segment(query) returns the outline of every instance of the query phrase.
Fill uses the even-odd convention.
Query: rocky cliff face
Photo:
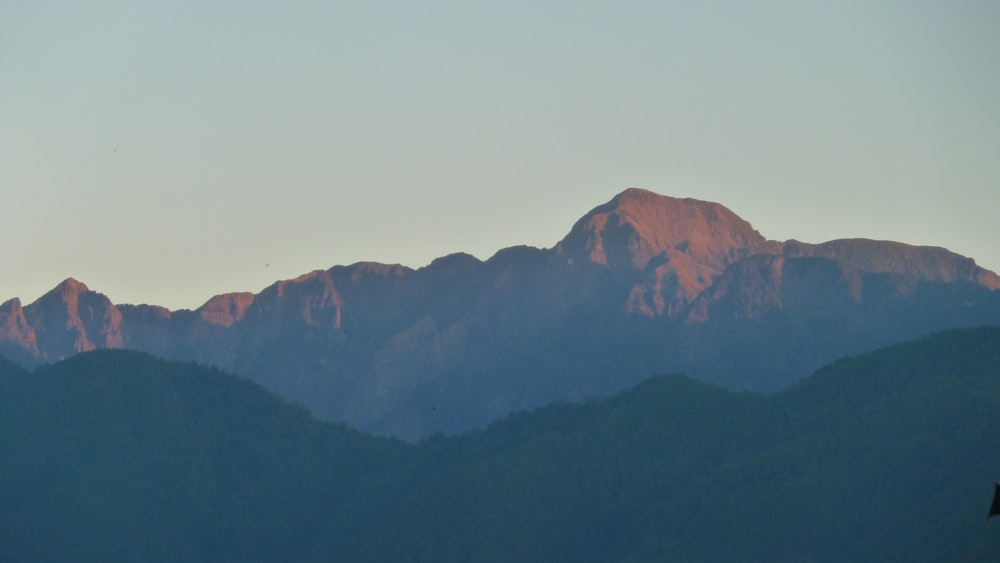
[[[570,263],[584,261],[604,266],[632,284],[628,289],[627,310],[644,316],[677,315],[731,264],[753,254],[780,252],[781,244],[764,238],[747,222],[719,204],[689,199],[676,199],[633,188],[623,192],[606,204],[596,208],[578,221],[567,236],[556,246],[555,251]]]
[[[556,247],[556,251],[574,260],[582,258],[611,268],[641,270],[647,269],[652,261],[665,262],[667,258],[680,255],[688,256],[692,264],[719,271],[735,261],[752,254],[778,251],[780,245],[763,237],[747,222],[722,205],[691,199],[678,199],[631,187],[603,205],[597,207],[578,221],[567,236]]]
[[[632,188],[582,217],[553,249],[511,247],[484,262],[463,253],[446,256],[416,270],[396,265],[361,263],[318,271],[271,285],[257,294],[238,293],[216,296],[194,311],[173,311],[151,306],[114,305],[103,295],[70,278],[27,307],[15,299],[0,305],[0,353],[24,364],[50,361],[94,348],[130,347],[169,358],[199,361],[241,373],[322,416],[373,431],[413,438],[435,431],[458,431],[481,425],[514,410],[560,400],[613,393],[651,375],[679,371],[737,389],[777,390],[834,358],[942,329],[1000,322],[1000,277],[945,249],[857,239],[815,244],[769,241],[733,212],[715,203],[667,197]]]
[[[6,348],[21,348],[15,356],[29,356],[41,361],[53,361],[98,348],[119,348],[124,344],[120,328],[122,318],[119,310],[102,294],[91,291],[84,284],[69,278],[28,306],[22,308],[19,300],[15,299],[0,305],[0,336]]]
[[[25,317],[23,308],[19,299],[15,298],[0,305],[0,354],[26,365],[35,364],[41,357],[41,353],[38,348],[36,336]]]

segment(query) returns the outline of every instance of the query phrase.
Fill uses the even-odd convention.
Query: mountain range
[[[30,371],[0,358],[0,558],[4,562],[90,561],[786,561],[994,561],[1000,554],[998,521],[986,519],[1000,465],[1000,327],[950,331],[839,360],[773,395],[729,391],[679,375],[655,377],[615,396],[513,413],[480,430],[456,436],[433,436],[415,445],[324,422],[244,378],[190,362],[168,362],[134,350],[97,350]]]
[[[667,197],[633,187],[581,217],[560,242],[548,249],[520,246],[503,249],[485,261],[458,252],[418,269],[375,263],[336,266],[272,284],[260,292],[217,295],[195,310],[172,310],[150,305],[119,305],[71,278],[29,305],[15,298],[0,305],[0,353],[29,368],[100,348],[130,348],[170,359],[200,362],[245,376],[322,417],[374,433],[417,439],[436,432],[457,433],[480,427],[512,412],[557,401],[615,394],[655,374],[678,372],[733,390],[777,392],[836,358],[950,328],[1000,324],[1000,276],[944,248],[862,239],[836,240],[820,244],[768,240],[732,211],[717,203]]]

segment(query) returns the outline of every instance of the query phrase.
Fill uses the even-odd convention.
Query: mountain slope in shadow
[[[30,372],[10,362],[0,362],[0,548],[3,561],[142,560],[293,561],[297,560],[526,561],[575,560],[626,561],[698,560],[839,561],[989,560],[1000,552],[1000,533],[985,518],[1000,465],[1000,328],[956,330],[836,362],[773,397],[728,391],[681,376],[656,377],[619,396],[513,414],[483,430],[456,437],[435,436],[416,445],[375,437],[318,420],[247,381],[189,363],[168,362],[135,352],[96,351]]]

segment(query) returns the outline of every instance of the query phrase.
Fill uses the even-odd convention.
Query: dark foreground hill
[[[12,299],[0,305],[0,353],[29,367],[95,348],[130,348],[167,358],[208,364],[249,378],[320,416],[371,432],[416,440],[435,432],[458,433],[478,428],[511,412],[564,400],[618,394],[652,375],[677,372],[730,389],[777,392],[836,358],[952,328],[1000,324],[1000,277],[943,248],[858,239],[813,244],[769,240],[724,205],[629,189],[585,214],[553,248],[511,247],[484,261],[463,253],[443,257],[420,269],[369,263],[333,267],[277,282],[257,293],[233,293],[215,296],[196,310],[171,311],[150,305],[115,305],[105,296],[70,278],[31,304]]]
[[[30,373],[6,363],[0,369],[0,561],[130,560],[397,561],[980,561],[1000,559],[1000,521],[985,519],[1000,468],[1000,329],[986,328],[947,332],[834,363],[784,392],[771,396],[727,391],[680,376],[654,378],[620,396],[514,414],[481,431],[457,437],[432,437],[417,446],[369,436],[319,421],[243,380],[190,364],[171,363],[130,352],[89,353]]]
[[[381,476],[405,463],[407,446],[317,421],[303,409],[288,404],[247,381],[196,365],[167,362],[136,352],[101,351],[84,354],[28,374],[7,368],[0,383],[0,561],[288,561],[303,558],[324,529],[348,530],[345,522],[364,522],[380,497],[391,494],[398,479]]]

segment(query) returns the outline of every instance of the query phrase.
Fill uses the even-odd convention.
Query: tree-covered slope
[[[422,453],[439,464],[379,527],[402,541],[378,543],[373,536],[358,539],[374,560],[619,561],[919,561],[992,560],[1000,555],[1000,530],[984,521],[994,481],[1000,476],[1000,329],[950,332],[838,362],[786,392],[772,397],[727,392],[679,377],[657,378],[618,398],[581,405],[557,406],[511,417],[482,432],[455,439],[425,441]]]
[[[81,355],[31,373],[4,373],[0,380],[0,507],[0,561],[211,561],[295,560],[316,540],[319,531],[363,522],[389,479],[378,479],[381,472],[397,468],[408,446],[318,422],[302,408],[290,405],[245,380],[191,364],[165,362],[134,352],[100,351]]]
[[[794,387],[768,400],[768,412],[761,421],[757,446],[730,458],[720,472],[708,506],[731,508],[706,511],[695,526],[696,537],[704,538],[695,552],[737,558],[741,553],[770,554],[772,560],[863,561],[982,561],[1000,558],[1000,528],[984,523],[991,484],[1000,477],[1000,329],[975,329],[943,333],[834,363]],[[712,541],[710,530],[727,530],[727,542]]]
[[[837,362],[776,396],[734,393],[680,376],[657,377],[620,396],[513,414],[481,431],[457,437],[434,437],[414,446],[369,436],[318,421],[247,382],[210,369],[123,352],[93,352],[32,372],[0,364],[0,561],[127,560],[400,561],[976,561],[1000,558],[1000,522],[985,520],[995,481],[1000,477],[1000,329],[986,328],[943,333]]]

